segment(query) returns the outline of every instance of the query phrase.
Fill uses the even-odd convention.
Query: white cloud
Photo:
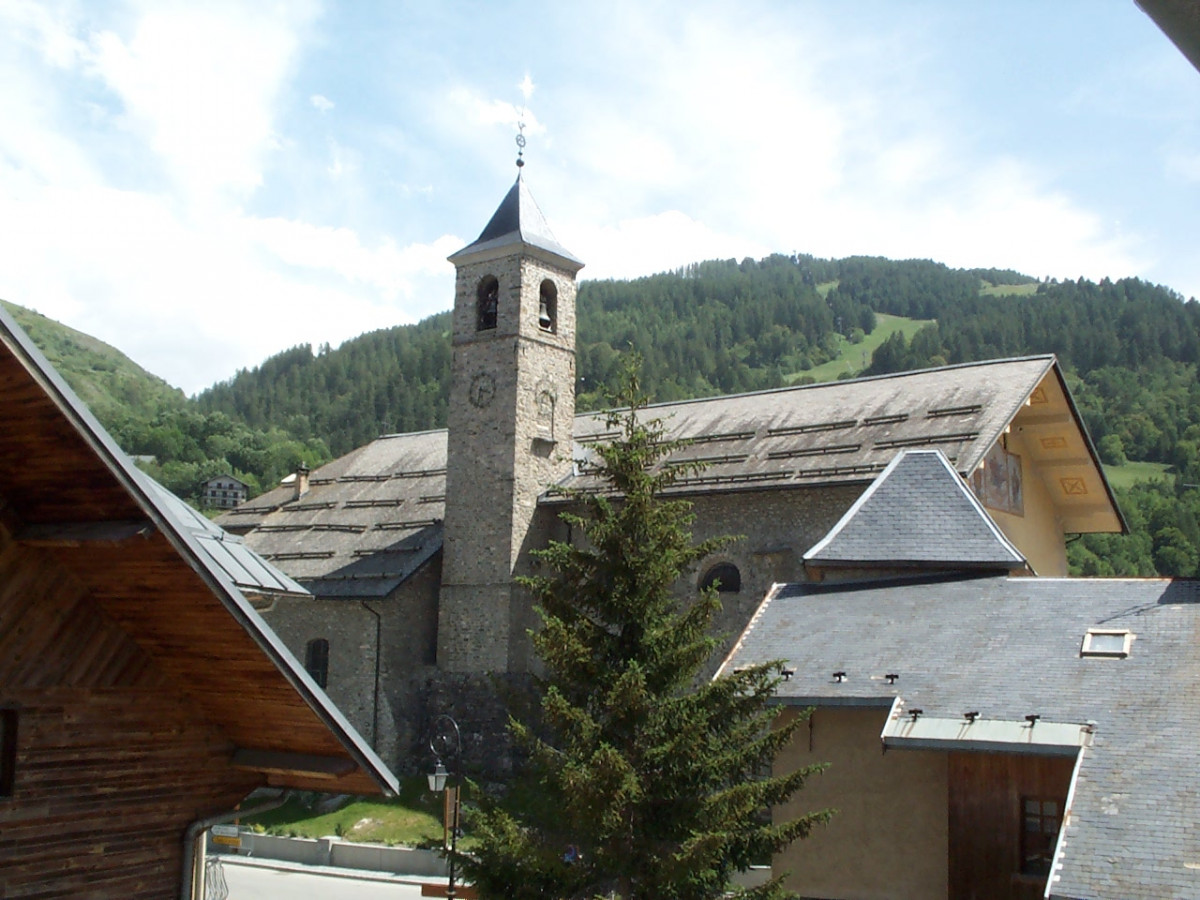
[[[561,229],[565,246],[577,253],[582,253],[586,266],[581,275],[590,279],[627,278],[671,270],[703,259],[758,257],[769,254],[770,249],[740,236],[720,233],[677,210],[622,221],[613,225],[599,225],[576,221]]]
[[[127,37],[109,29],[90,36],[87,69],[120,99],[119,121],[148,145],[177,186],[193,197],[208,197],[212,191],[229,190],[240,196],[261,184],[265,157],[274,146],[273,109],[276,97],[290,71],[299,42],[299,34],[313,18],[316,9],[305,3],[253,7],[235,4],[146,3]]]
[[[152,370],[193,391],[296,342],[329,343],[445,309],[452,298],[452,270],[443,257],[465,243],[446,230],[476,232],[507,185],[521,104],[537,93],[537,110],[525,108],[529,182],[563,244],[588,262],[585,278],[633,277],[702,260],[788,252],[929,257],[962,266],[1004,266],[1061,277],[1181,272],[1174,285],[1194,294],[1198,281],[1187,223],[1156,222],[1153,244],[1142,230],[1149,218],[1106,204],[1106,185],[1061,178],[1069,158],[1052,160],[1029,139],[995,148],[978,125],[991,113],[934,60],[944,38],[926,18],[880,26],[877,15],[839,32],[825,3],[799,14],[792,6],[751,2],[735,11],[718,4],[621,4],[603,16],[575,5],[535,19],[586,37],[587,53],[553,33],[522,26],[519,36],[539,48],[537,86],[528,72],[513,91],[512,61],[473,56],[454,32],[416,49],[399,32],[386,38],[421,63],[412,77],[346,68],[345,59],[370,58],[311,3],[276,5],[136,0],[108,5],[0,0],[0,200],[7,214],[0,221],[0,297],[34,307],[115,344]],[[1200,168],[1185,132],[1155,135],[1152,146],[1173,149],[1166,175],[1142,157],[1138,175],[1153,174],[1182,191],[1200,181]],[[1165,117],[1146,114],[1144,129],[1159,129]],[[1027,135],[1040,134],[1038,121],[1020,122]],[[445,17],[430,9],[428,35]]]
[[[526,73],[519,85],[517,86],[526,104],[527,104],[535,89],[535,86],[529,73]]]
[[[509,101],[498,99],[486,99],[480,94],[467,88],[459,87],[451,90],[447,97],[447,104],[456,116],[464,116],[463,125],[470,129],[478,125],[493,126],[499,125],[508,127],[515,131],[518,121],[525,121],[527,134],[542,134],[546,129],[532,110],[527,107],[523,109]]]

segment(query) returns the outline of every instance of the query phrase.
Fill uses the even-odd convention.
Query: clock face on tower
[[[495,382],[491,375],[482,371],[472,378],[468,393],[468,397],[471,404],[478,408],[488,407],[495,395]]]

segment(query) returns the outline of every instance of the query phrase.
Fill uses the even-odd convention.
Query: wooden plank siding
[[[177,553],[161,533],[124,543],[118,548],[101,552],[88,547],[54,549],[52,555],[88,582],[90,595],[115,623],[138,634],[139,641],[159,663],[163,672],[201,709],[215,716],[219,705],[225,732],[238,746],[285,752],[300,744],[321,755],[344,756],[342,745],[315,713],[298,722],[291,686],[247,631],[228,629],[229,612],[212,598],[212,592],[197,573],[180,565]],[[232,709],[227,703],[229,691],[239,691],[247,701]],[[364,778],[359,790],[371,792],[374,785]]]
[[[71,420],[83,412],[63,406],[44,373],[30,368],[0,346],[0,391],[5,427],[0,429],[0,520],[18,543],[22,533],[33,530],[38,536],[24,547],[52,554],[53,565],[73,573],[98,609],[137,640],[176,691],[186,694],[204,716],[220,722],[227,737],[239,747],[285,752],[301,747],[310,755],[346,758],[347,748],[312,705],[298,704],[295,686],[247,628],[231,627],[231,611],[189,553],[149,518],[134,489],[105,461],[101,438]],[[47,548],[44,526],[62,525],[64,534],[74,534],[83,526],[142,521],[149,527],[147,533],[118,540],[65,540]],[[380,785],[364,769],[359,768],[338,780],[296,772],[285,780],[290,787],[365,794],[377,793]],[[1,649],[28,660],[36,655],[16,633]],[[89,643],[72,630],[76,642]],[[284,783],[272,774],[268,783]]]
[[[1043,896],[1046,877],[1020,876],[1021,800],[1027,796],[1056,798],[1061,803],[1065,802],[1075,761],[1074,757],[1043,757],[1020,754],[954,752],[948,754],[949,776],[949,896],[963,900],[1036,900]]]
[[[231,740],[207,721],[138,644],[104,614],[81,582],[48,553],[24,548],[0,526],[0,703],[18,710],[17,746],[13,795],[0,800],[0,898],[96,897],[167,897],[177,893],[183,833],[190,822],[201,816],[229,808],[265,780],[261,775],[234,770],[230,765]]]
[[[266,784],[364,794],[395,791],[395,778],[267,628],[191,525],[132,464],[11,320],[0,310],[0,651],[0,708],[5,710],[0,770],[0,898],[143,898],[178,896],[185,833],[191,822],[230,810],[255,788]]]

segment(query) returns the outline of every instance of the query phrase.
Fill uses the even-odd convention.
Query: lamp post
[[[455,862],[460,809],[461,773],[461,738],[459,728],[455,720],[447,715],[440,715],[433,722],[429,744],[436,761],[435,771],[427,776],[430,790],[440,794],[449,786],[454,787],[453,812],[451,819],[451,843],[448,866],[448,876],[447,899],[455,899]],[[449,772],[443,762],[443,756],[449,760],[453,771]]]

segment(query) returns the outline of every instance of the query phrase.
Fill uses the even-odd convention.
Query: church
[[[1066,543],[1083,533],[1128,531],[1056,358],[1041,355],[651,406],[646,412],[684,443],[664,463],[689,467],[670,490],[694,505],[693,537],[740,536],[681,577],[676,589],[682,601],[715,584],[723,606],[717,626],[725,642],[710,674],[773,660],[785,661],[777,698],[784,716],[809,716],[775,765],[829,764],[778,816],[825,807],[838,809],[830,823],[771,862],[802,897],[882,900],[966,897],[1003,900],[1200,897],[1200,770],[1197,766],[1200,604],[1196,581],[1068,578]],[[463,728],[465,756],[483,776],[502,779],[509,767],[501,694],[536,671],[527,636],[537,617],[517,578],[532,571],[532,550],[574,536],[560,518],[574,491],[598,489],[587,462],[596,444],[615,437],[603,414],[575,412],[575,279],[583,263],[556,240],[520,176],[476,240],[449,258],[458,270],[452,324],[452,380],[447,430],[387,435],[224,514],[220,524],[311,592],[261,597],[256,608],[384,760],[418,764],[431,717],[450,712]]]
[[[504,719],[493,703],[466,704],[467,685],[532,671],[527,632],[536,623],[529,598],[513,579],[529,571],[531,550],[570,536],[558,517],[567,500],[552,487],[588,488],[585,461],[590,445],[608,438],[602,414],[575,412],[576,275],[584,264],[557,241],[520,174],[477,239],[450,257],[457,273],[452,320],[452,379],[447,430],[385,435],[314,471],[298,471],[282,485],[223,515],[219,523],[306,587],[314,595],[265,601],[260,612],[384,759],[396,761],[421,744],[430,713],[450,708],[481,749]],[[678,588],[684,598],[717,581],[724,609],[718,628],[731,639],[741,632],[772,585],[807,578],[802,555],[826,534],[894,458],[907,448],[939,449],[1020,555],[1012,569],[1040,575],[1066,575],[1066,536],[1086,532],[1122,532],[1126,528],[1058,364],[1052,356],[1037,356],[653,406],[649,411],[688,445],[667,462],[703,464],[674,488],[694,503],[696,539],[732,534],[743,536],[693,572]]]

